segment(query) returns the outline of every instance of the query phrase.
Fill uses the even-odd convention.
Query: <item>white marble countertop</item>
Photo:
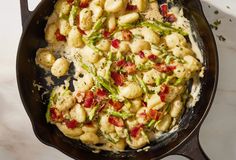
[[[19,0],[8,0],[0,5],[0,22],[1,26],[0,33],[0,44],[1,49],[0,58],[0,101],[1,105],[0,118],[0,159],[9,160],[48,160],[52,159],[61,160],[70,160],[70,158],[55,149],[42,144],[34,135],[30,122],[21,102],[17,88],[15,72],[15,64],[17,48],[21,32],[21,25]],[[236,76],[235,72],[236,62],[236,1],[232,0],[204,0],[202,3],[206,16],[210,23],[214,22],[216,19],[220,19],[222,23],[217,31],[214,31],[219,52],[220,70],[219,84],[215,99],[211,109],[206,119],[201,128],[200,135],[200,142],[203,148],[210,158],[216,160],[231,160],[236,159]],[[179,156],[166,157],[165,160],[184,159]],[[216,35],[222,35],[226,38],[225,42],[219,41]],[[30,0],[31,5],[36,5],[40,0]],[[214,14],[215,9],[219,11],[219,14]]]

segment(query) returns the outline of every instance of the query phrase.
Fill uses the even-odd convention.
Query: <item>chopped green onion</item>
[[[105,79],[108,80],[110,80],[110,74],[111,74],[110,70],[112,63],[112,61],[108,61],[106,67]]]
[[[162,80],[160,76],[158,76],[156,80],[155,81],[155,82],[157,86],[161,84]]]
[[[79,7],[78,9],[78,7],[73,5],[70,12],[69,17],[69,22],[71,26],[75,25],[75,19],[78,12]]]
[[[110,51],[108,54],[108,60],[111,61],[112,61],[113,55],[112,51],[111,53]]]
[[[153,126],[156,121],[155,120],[151,120],[148,124],[147,127],[149,128]]]
[[[103,133],[102,133],[105,138],[109,141],[115,144],[119,141],[119,139],[115,139],[110,136],[109,134]]]
[[[92,29],[92,30],[88,36],[88,39],[93,36],[95,35],[93,34],[97,34],[97,33],[102,27],[106,19],[106,17],[103,17],[99,19],[98,20],[94,25]]]
[[[180,78],[178,78],[174,84],[176,86],[182,83],[184,79]]]
[[[93,39],[88,39],[84,37],[82,39],[85,44],[89,47],[96,53],[97,53],[102,56],[103,56],[103,52],[94,45],[95,40]]]
[[[126,119],[130,117],[134,116],[134,114],[124,112],[110,111],[109,112],[110,115],[124,119]]]
[[[136,74],[134,77],[135,79],[140,85],[143,91],[147,94],[148,94],[148,89],[146,85],[142,79],[140,79]]]
[[[55,91],[55,89],[53,89],[50,95],[49,102],[47,107],[46,116],[45,114],[47,123],[49,123],[51,119],[50,114],[50,109],[53,104],[56,103],[57,95]]]
[[[165,60],[166,65],[167,64],[170,64],[170,62],[172,58],[172,56],[168,55]]]
[[[130,101],[126,99],[125,101],[125,105],[127,108],[131,108],[132,106],[131,102]]]
[[[115,95],[117,94],[117,90],[112,86],[111,86],[109,82],[102,77],[100,76],[96,76],[96,78],[100,84],[112,94]]]
[[[137,27],[139,24],[138,23],[134,23],[130,24],[132,23],[128,23],[126,24],[117,26],[119,27],[119,30],[129,29]]]
[[[155,127],[162,121],[160,120],[159,120],[155,122],[154,127]]]
[[[97,106],[93,107],[89,114],[89,119],[88,117],[89,121],[92,121],[96,114],[97,108],[98,110],[98,105],[95,105]]]
[[[103,56],[103,54],[101,50],[96,47],[93,43],[88,43],[87,45],[92,49],[93,49],[94,52],[100,54],[98,55]]]
[[[167,76],[164,81],[165,84],[168,84],[173,78],[173,76]]]
[[[50,112],[51,104],[49,103],[47,107],[46,116],[45,114],[47,123],[49,123],[51,118],[50,116]]]
[[[173,32],[177,32],[185,36],[187,35],[189,35],[180,28],[178,29],[171,26],[170,24],[157,21],[153,22],[143,21],[145,22],[141,22],[141,26],[149,27],[151,29],[156,32],[161,33],[165,35],[168,35],[172,33]]]
[[[150,143],[149,139],[145,132],[142,130],[141,133],[146,139],[148,142],[149,143]]]
[[[169,102],[168,104],[166,104],[165,112],[166,111],[168,114],[170,112],[171,108],[171,106]]]

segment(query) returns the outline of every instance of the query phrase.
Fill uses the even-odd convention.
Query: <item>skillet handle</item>
[[[28,0],[20,0],[21,13],[21,17],[23,30],[25,29],[27,22],[32,13],[33,12],[29,11],[28,6]]]
[[[194,133],[193,134],[189,139],[179,150],[175,151],[175,154],[180,155],[181,155],[190,159],[191,160],[210,160],[203,150],[199,142],[199,130]]]

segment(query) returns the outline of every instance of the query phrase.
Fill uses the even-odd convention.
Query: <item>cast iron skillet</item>
[[[123,153],[117,154],[110,152],[102,152],[98,154],[91,152],[90,149],[78,141],[72,140],[66,137],[54,126],[46,123],[45,116],[47,99],[49,95],[43,96],[41,95],[44,90],[38,91],[36,87],[33,86],[34,83],[39,83],[46,86],[42,78],[44,72],[35,65],[35,52],[40,47],[45,47],[46,43],[44,39],[44,29],[46,22],[45,17],[51,14],[55,1],[49,0],[42,0],[36,9],[32,12],[28,10],[28,5],[27,0],[20,0],[21,8],[23,32],[18,50],[16,66],[17,78],[18,86],[21,98],[27,113],[30,118],[34,132],[38,139],[45,144],[56,148],[74,159],[87,160],[107,160],[112,158],[114,160],[156,160],[172,154],[182,155],[195,160],[204,160],[209,159],[203,151],[199,143],[199,129],[210,108],[216,91],[218,76],[218,57],[217,50],[214,38],[210,28],[203,13],[200,1],[198,0],[183,0],[182,3],[185,9],[185,15],[191,22],[193,29],[197,31],[197,36],[196,38],[202,50],[204,58],[204,64],[206,69],[204,78],[201,79],[202,87],[200,98],[196,105],[193,109],[186,110],[180,124],[179,130],[176,132],[171,134],[167,134],[156,142],[151,143],[148,151],[137,152],[133,150],[129,150]]]

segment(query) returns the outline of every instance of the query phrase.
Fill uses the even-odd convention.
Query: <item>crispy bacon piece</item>
[[[65,36],[61,34],[59,29],[57,29],[55,33],[55,34],[57,41],[66,41],[66,37]]]
[[[98,102],[99,102],[103,100],[107,97],[107,94],[106,90],[102,89],[97,89],[96,93],[97,97],[96,98]]]
[[[92,121],[88,121],[87,123],[86,121],[84,125],[89,127],[93,127],[93,122]]]
[[[81,8],[87,8],[89,5],[89,0],[81,0],[79,6]]]
[[[119,48],[120,42],[121,41],[117,39],[113,39],[115,40],[112,40],[111,45],[115,48]]]
[[[74,120],[69,120],[65,122],[66,126],[70,129],[73,129],[77,127],[78,122],[77,121],[73,119]]]
[[[103,33],[104,38],[108,39],[110,37],[111,33],[108,31],[104,30]]]
[[[115,101],[109,100],[109,104],[112,105],[113,108],[117,111],[118,111],[122,108],[124,104],[118,101]]]
[[[161,112],[156,111],[158,110],[150,109],[149,114],[148,116],[152,119],[154,120],[158,120],[161,114]]]
[[[176,21],[177,19],[175,15],[173,14],[168,14],[166,15],[168,16],[164,17],[164,21],[172,23]]]
[[[72,3],[73,5],[74,0],[67,0],[67,3],[71,5]]]
[[[77,92],[77,95],[76,93],[75,97],[78,103],[81,103],[83,101],[85,94],[86,93]]]
[[[97,89],[96,94],[98,95],[96,96],[102,97],[106,97],[107,96],[107,92],[103,89]]]
[[[176,69],[176,66],[168,66],[164,64],[157,64],[153,67],[158,71],[163,73],[167,73],[171,72]]]
[[[124,85],[124,81],[125,79],[124,75],[116,72],[111,72],[111,77],[114,81],[117,86],[121,86]]]
[[[97,111],[99,113],[103,111],[106,107],[107,106],[106,103],[104,103],[100,105]]]
[[[114,125],[115,126],[120,127],[124,127],[124,123],[122,119],[114,116],[109,116],[108,121],[109,123]]]
[[[126,63],[125,59],[124,59],[117,61],[116,64],[118,67],[122,67],[126,65]]]
[[[167,3],[165,3],[161,5],[160,6],[161,13],[163,17],[166,17],[168,12],[168,7]]]
[[[162,1],[162,4],[160,6],[160,11],[163,17],[165,22],[169,22],[172,23],[176,21],[177,19],[175,15],[170,13],[169,14],[168,5],[165,0],[164,4]]]
[[[128,30],[123,30],[122,33],[123,40],[128,41],[130,41],[133,37],[132,32]]]
[[[138,124],[138,125],[131,129],[130,134],[130,136],[134,138],[138,137],[138,136],[140,133],[143,126],[142,124]]]
[[[58,122],[62,121],[62,115],[58,109],[54,107],[51,107],[50,110],[50,117],[52,121]]]
[[[141,58],[145,58],[145,55],[143,51],[140,51],[139,54],[140,59]]]
[[[94,101],[94,93],[92,91],[88,91],[85,93],[84,106],[86,108],[90,108],[92,105]]]
[[[148,59],[152,61],[155,61],[158,57],[156,55],[152,54],[148,56]]]
[[[135,64],[131,62],[127,62],[124,68],[127,73],[130,74],[134,74],[136,71],[136,65]]]
[[[105,102],[104,104],[101,104],[97,112],[99,113],[103,111],[103,108],[104,110],[106,106]]]
[[[168,86],[164,84],[164,85],[161,86],[161,90],[159,94],[161,101],[164,102],[166,98],[166,96],[169,92],[169,87]]]
[[[137,10],[137,5],[132,5],[128,3],[126,9],[128,11],[132,11]]]
[[[138,115],[141,117],[146,118],[147,116],[146,110]]]

